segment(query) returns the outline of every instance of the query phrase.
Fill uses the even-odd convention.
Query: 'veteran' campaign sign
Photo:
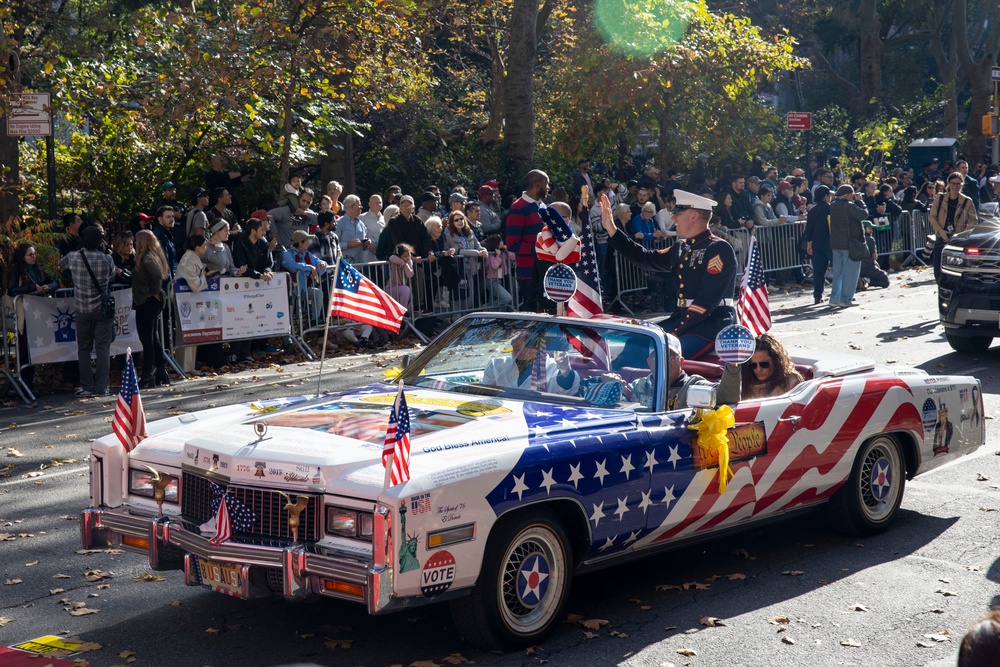
[[[811,112],[788,112],[786,116],[786,129],[791,130],[811,130]]]

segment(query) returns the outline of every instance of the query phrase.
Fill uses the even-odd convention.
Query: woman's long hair
[[[159,266],[162,272],[165,277],[169,275],[169,268],[164,253],[160,244],[154,233],[149,230],[140,230],[135,236],[136,264],[137,269],[140,267],[143,259],[147,254],[151,255],[153,259]]]
[[[778,339],[769,333],[764,333],[756,338],[756,352],[767,352],[771,359],[774,369],[772,375],[765,382],[758,382],[755,375],[747,363],[742,366],[742,380],[744,388],[752,386],[764,386],[766,396],[783,393],[789,377],[797,371],[790,357]]]

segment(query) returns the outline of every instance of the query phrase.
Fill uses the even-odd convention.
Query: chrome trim
[[[234,543],[212,546],[206,537],[187,531],[178,516],[138,516],[127,506],[112,508],[88,508],[81,513],[81,541],[86,549],[111,544],[134,552],[145,553],[152,566],[161,565],[160,551],[166,544],[184,551],[185,584],[196,580],[191,572],[191,557],[196,556],[212,561],[241,565],[249,572],[252,567],[272,568],[281,571],[284,596],[291,601],[315,594],[365,603],[369,613],[373,615],[432,602],[420,597],[396,598],[393,591],[394,556],[392,534],[392,507],[376,505],[374,509],[375,523],[373,561],[363,561],[344,555],[334,556],[310,552],[303,544],[282,548]],[[330,579],[358,586],[364,590],[364,599],[325,590],[321,579]],[[150,540],[149,550],[145,552],[120,544],[124,535]],[[244,586],[249,587],[247,576]],[[464,595],[468,591],[455,591]]]

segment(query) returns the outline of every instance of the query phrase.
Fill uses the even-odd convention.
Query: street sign
[[[791,130],[811,130],[811,112],[788,112],[786,116],[786,129]]]
[[[27,93],[25,94],[12,94],[11,99],[11,110],[7,120],[7,136],[11,137],[20,136],[52,136],[51,114],[49,110],[51,102],[49,93]]]
[[[1000,67],[993,66],[991,70],[991,77],[992,81],[1000,81]]]

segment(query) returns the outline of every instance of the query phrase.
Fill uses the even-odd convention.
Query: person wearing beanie
[[[845,308],[857,305],[852,302],[859,278],[861,262],[849,259],[849,247],[852,240],[864,244],[864,235],[862,223],[868,216],[868,211],[860,201],[860,197],[851,185],[843,184],[837,188],[835,201],[831,203],[829,221],[833,279],[831,287],[830,306],[836,308]]]
[[[832,259],[829,224],[831,193],[830,189],[824,185],[820,185],[815,190],[816,204],[808,211],[806,224],[802,239],[806,242],[807,253],[812,257],[813,277],[814,305],[822,303],[825,281],[825,276]]]

